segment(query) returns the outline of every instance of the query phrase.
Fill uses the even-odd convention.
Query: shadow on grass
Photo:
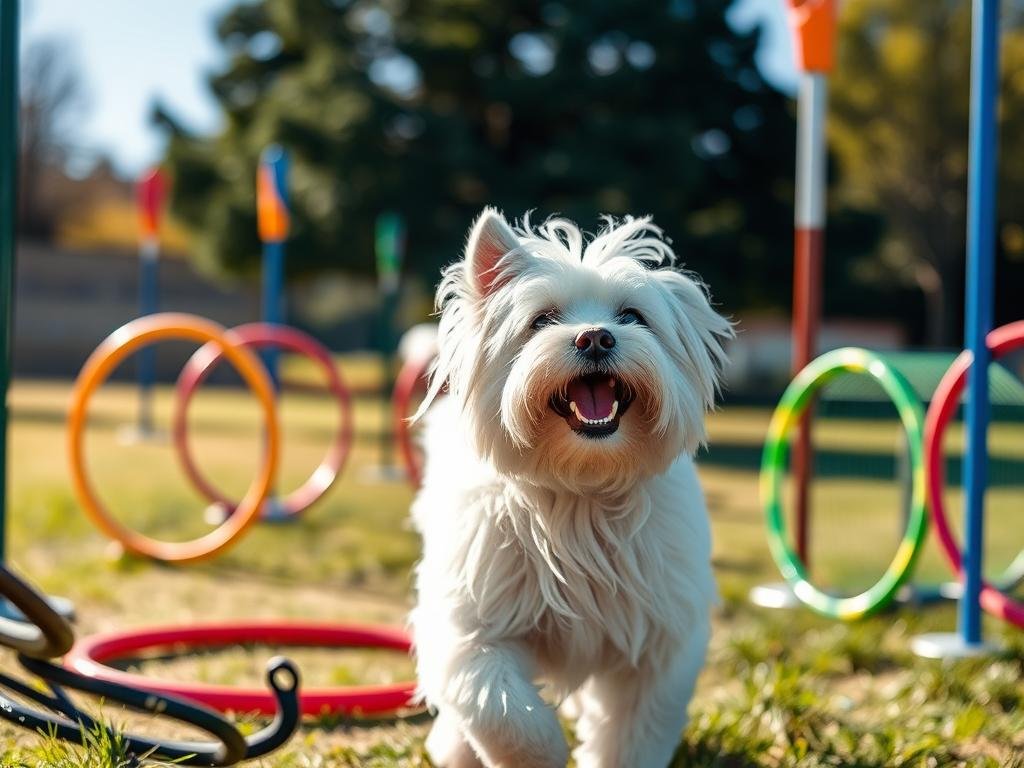
[[[339,731],[369,730],[374,728],[399,724],[414,725],[423,725],[429,723],[433,720],[433,716],[427,709],[420,709],[383,716],[367,717],[347,715],[325,715],[305,721],[302,725],[302,731],[307,732],[318,731],[322,732]]]

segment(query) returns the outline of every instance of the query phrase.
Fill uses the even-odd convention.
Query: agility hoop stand
[[[397,304],[405,246],[405,223],[400,214],[390,211],[379,214],[375,223],[375,249],[380,305],[377,332],[377,339],[382,367],[380,394],[382,413],[379,446],[379,464],[364,466],[363,475],[366,480],[373,482],[398,482],[408,478],[408,472],[405,466],[396,463],[394,459],[396,438],[401,450],[403,435],[397,431],[392,435],[392,407],[399,382],[394,374],[393,355],[395,350],[394,329],[394,309]]]
[[[258,234],[263,246],[262,257],[261,311],[263,323],[278,326],[283,325],[286,313],[284,283],[285,244],[290,234],[290,215],[287,198],[289,161],[286,151],[278,144],[271,144],[262,151],[257,172],[256,185]],[[259,519],[268,523],[285,523],[293,520],[276,492],[272,492],[263,503]],[[267,346],[260,350],[260,355],[276,393],[280,394],[279,350],[273,346]],[[203,518],[212,525],[220,525],[233,511],[220,500],[208,505]]]
[[[827,165],[825,131],[829,72],[834,67],[835,0],[787,0],[788,19],[793,33],[797,67],[801,72],[798,101],[796,187],[794,221],[794,276],[792,310],[792,370],[794,377],[815,358],[821,311]],[[811,426],[812,406],[803,414],[797,427],[792,453],[792,468],[796,489],[794,532],[796,553],[806,568],[809,564],[808,489],[811,472]],[[787,582],[756,585],[749,594],[751,603],[766,608],[796,608],[802,604]]]
[[[960,573],[963,589],[958,605],[958,631],[953,633],[933,633],[917,636],[912,640],[911,649],[919,656],[938,659],[966,658],[992,654],[997,648],[982,638],[981,607],[985,491],[987,486],[987,432],[990,413],[988,371],[991,358],[987,337],[993,326],[997,146],[998,136],[996,113],[998,96],[999,28],[999,0],[973,0],[971,59],[970,146],[969,150],[965,346],[973,359],[967,374],[968,390],[965,407],[966,442],[963,469],[966,534]]]
[[[140,231],[138,305],[138,317],[156,314],[159,310],[159,294],[160,222],[166,187],[164,174],[158,167],[146,172],[137,183],[136,192]],[[118,432],[118,440],[123,446],[139,443],[166,443],[169,439],[167,433],[156,428],[153,413],[153,389],[156,378],[156,349],[147,348],[139,351],[136,356],[136,369],[138,385],[138,413],[136,425],[122,427]]]
[[[0,565],[4,562],[6,553],[7,471],[7,397],[11,374],[13,311],[13,286],[15,271],[18,148],[18,31],[19,19],[17,0],[0,0],[0,255],[0,395]],[[74,606],[68,599],[57,597],[46,597],[47,602],[57,613],[66,618],[74,617]],[[25,615],[7,599],[0,599],[0,617],[22,622],[26,621]]]

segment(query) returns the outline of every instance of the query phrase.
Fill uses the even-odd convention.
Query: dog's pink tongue
[[[607,418],[611,413],[615,397],[615,387],[610,385],[610,380],[606,378],[589,378],[587,379],[575,379],[569,384],[568,391],[569,399],[575,402],[579,413],[584,417],[591,420]]]

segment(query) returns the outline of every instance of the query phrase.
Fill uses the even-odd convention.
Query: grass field
[[[715,562],[723,596],[709,662],[692,707],[692,724],[682,738],[676,764],[702,766],[884,766],[1024,765],[1024,634],[987,619],[986,632],[1006,648],[997,658],[946,665],[913,658],[909,640],[918,632],[953,628],[956,614],[951,606],[898,610],[854,625],[838,625],[800,611],[779,613],[754,609],[745,600],[751,585],[779,578],[768,554],[757,496],[756,471],[715,461],[714,448],[701,470],[715,530]],[[9,561],[48,592],[70,596],[77,604],[79,634],[154,623],[188,623],[212,619],[289,617],[323,621],[401,622],[408,607],[411,568],[419,546],[405,519],[412,492],[404,483],[373,479],[385,413],[376,399],[356,401],[356,446],[340,483],[296,525],[257,525],[235,548],[207,564],[176,568],[111,556],[111,546],[85,519],[72,494],[64,454],[64,414],[69,387],[62,383],[18,381],[11,394]],[[90,471],[113,513],[140,530],[174,539],[202,533],[204,500],[191,490],[168,443],[121,445],[119,433],[135,412],[134,390],[118,384],[106,386],[93,404],[88,441]],[[814,484],[813,572],[824,584],[855,589],[868,585],[896,549],[901,491],[895,481],[838,476]],[[288,747],[260,762],[266,766],[429,766],[421,747],[427,719],[414,716],[380,723],[339,720],[309,723]],[[209,388],[196,396],[190,418],[195,452],[211,480],[233,497],[242,494],[256,466],[259,428],[256,405],[229,388]],[[280,488],[294,488],[319,461],[337,420],[330,404],[314,395],[286,395],[281,416],[286,436]],[[384,653],[290,649],[309,685],[397,680],[412,674],[410,660]],[[151,674],[220,682],[258,683],[263,662],[279,649],[258,647],[162,659],[142,665]],[[4,726],[0,750],[1,765],[120,766],[116,746],[95,743],[88,749],[65,749],[55,742]],[[1024,492],[1009,485],[990,494],[989,563],[996,573],[1024,546],[1020,513]],[[887,422],[825,422],[816,435],[822,447],[891,454],[898,432]],[[712,416],[712,441],[757,451],[770,413],[765,409],[735,407]],[[1013,458],[1024,456],[1024,430],[999,427],[993,437],[993,452]],[[917,572],[924,582],[946,578],[945,564],[930,543]],[[165,724],[107,709],[105,716],[150,732],[179,733]],[[166,425],[172,407],[168,391],[157,396],[158,421]],[[359,365],[351,377],[372,383],[372,374]],[[958,491],[948,501],[958,507]]]

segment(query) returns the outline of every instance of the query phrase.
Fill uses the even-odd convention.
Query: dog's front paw
[[[481,689],[478,693],[475,706],[465,711],[469,716],[460,726],[467,739],[486,766],[490,768],[565,768],[569,757],[569,750],[555,711],[540,699],[534,686],[523,680],[513,680],[504,685]]]
[[[439,768],[483,768],[483,764],[459,727],[457,719],[448,711],[440,710],[435,720],[425,743],[426,749],[433,764]]]
[[[476,727],[469,731],[469,738],[485,764],[491,768],[565,768],[569,758],[569,751],[564,735],[553,710],[545,706],[540,710],[519,713],[515,718],[507,719],[499,729],[486,731]]]

